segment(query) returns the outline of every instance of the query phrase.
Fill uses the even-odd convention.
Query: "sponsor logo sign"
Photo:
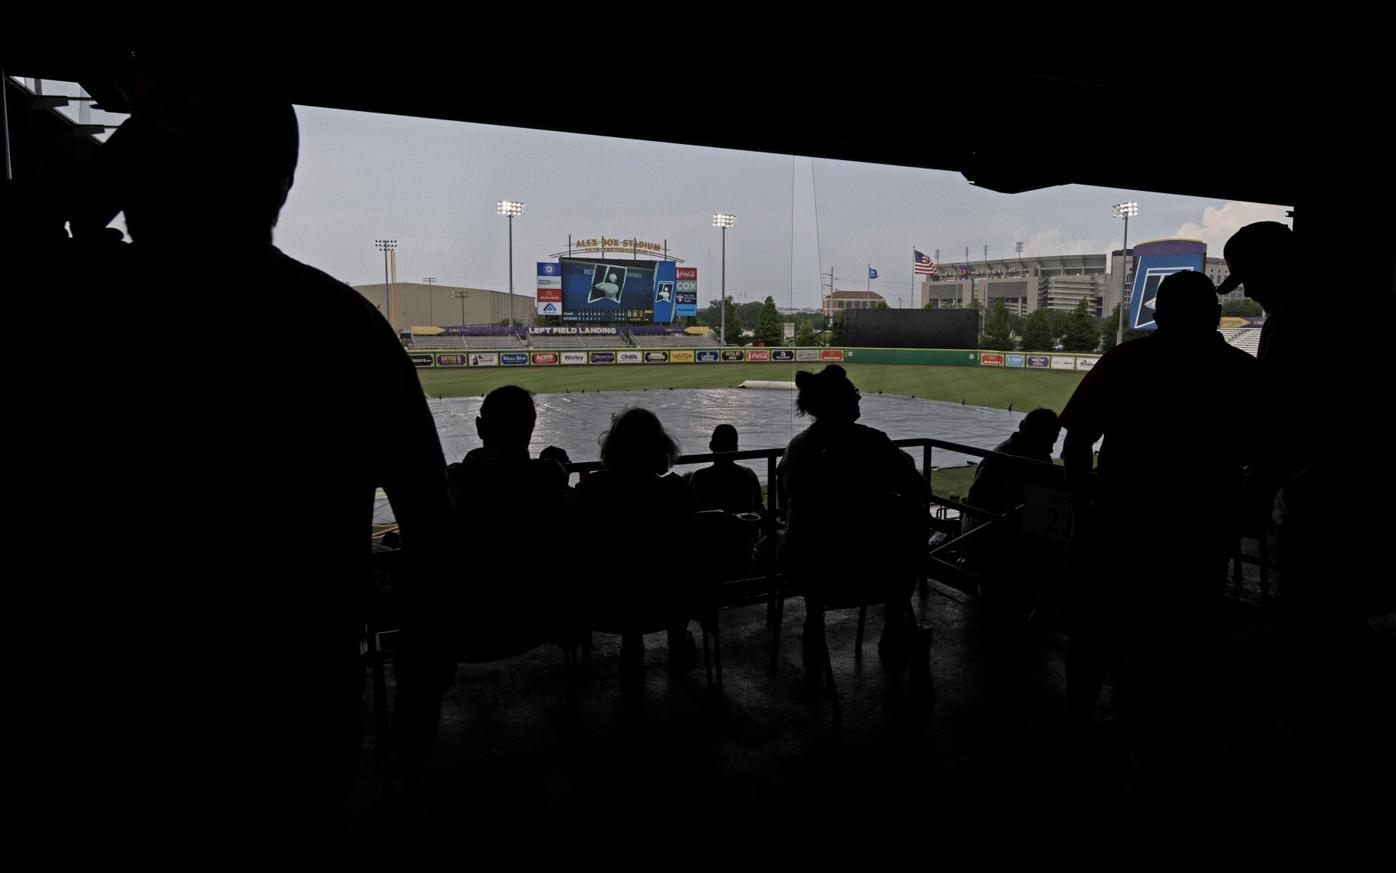
[[[792,322],[785,322],[783,325],[783,338],[787,341],[793,340],[795,336],[795,324]]]
[[[1026,359],[1026,364],[1028,368],[1041,369],[1048,369],[1051,365],[1049,357],[1044,355],[1029,355]]]
[[[560,363],[563,365],[584,365],[588,363],[588,357],[586,352],[562,352],[560,356]]]
[[[745,353],[741,350],[729,350],[721,350],[721,359],[725,362],[739,362],[745,360]]]
[[[825,349],[820,351],[820,360],[823,362],[842,362],[844,359],[844,351],[840,349]]]
[[[499,353],[492,353],[473,353],[469,355],[469,365],[472,367],[494,367],[499,365]]]
[[[771,350],[766,349],[753,349],[747,351],[747,360],[753,362],[766,362],[770,361]]]
[[[1053,355],[1051,358],[1051,368],[1055,370],[1075,370],[1076,364],[1076,360],[1074,356],[1063,356]]]
[[[560,315],[562,310],[562,284],[561,267],[558,263],[537,262],[537,278],[536,303],[538,314],[547,315]]]
[[[434,355],[429,353],[410,353],[409,356],[414,366],[418,368],[431,368],[434,364]]]
[[[666,351],[646,351],[644,354],[644,359],[646,363],[667,363],[669,360],[669,353]]]
[[[462,354],[436,354],[436,366],[441,367],[463,367],[467,365],[466,356]]]
[[[794,360],[801,362],[818,362],[820,358],[818,349],[799,349],[794,351]]]
[[[1012,367],[1021,368],[1025,366],[1025,357],[1021,354],[1007,354],[1005,357],[1005,365],[1008,367]]]
[[[616,357],[618,363],[623,364],[638,364],[643,362],[643,354],[639,351],[619,351]]]
[[[701,363],[713,363],[719,361],[719,352],[716,350],[701,350],[696,352],[695,357],[696,362]]]
[[[529,364],[529,354],[521,352],[500,353],[500,363],[504,366],[520,366]]]
[[[795,350],[791,349],[773,349],[771,352],[771,360],[774,362],[793,362],[796,358]]]
[[[677,280],[686,280],[697,281],[698,268],[690,267],[677,267]]]
[[[616,362],[616,353],[612,351],[595,351],[590,353],[590,364],[611,364]]]
[[[1003,367],[1005,362],[1003,353],[980,353],[980,366],[992,366]]]
[[[674,350],[670,352],[670,363],[693,363],[695,360],[695,353],[691,350]]]
[[[1098,359],[1097,357],[1078,357],[1076,360],[1076,369],[1079,371],[1089,371]]]
[[[545,353],[533,353],[531,357],[533,365],[556,365],[558,362],[558,354],[553,352]]]

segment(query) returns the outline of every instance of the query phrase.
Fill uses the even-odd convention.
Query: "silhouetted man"
[[[439,552],[449,516],[443,454],[412,364],[383,317],[354,290],[272,246],[272,230],[292,184],[299,144],[291,104],[268,96],[251,77],[223,78],[187,68],[152,68],[138,73],[132,116],[98,152],[72,218],[74,245],[62,248],[70,293],[90,296],[88,317],[108,339],[84,407],[85,429],[100,434],[100,462],[75,454],[67,460],[82,471],[69,494],[83,493],[83,509],[66,521],[73,550],[66,586],[74,609],[102,609],[96,647],[129,674],[118,703],[90,702],[83,715],[114,720],[100,780],[122,786],[122,806],[177,838],[192,835],[169,811],[193,816],[199,826],[235,830],[243,841],[271,834],[319,835],[336,824],[359,760],[362,665],[358,658],[371,572],[370,550],[376,488],[385,489],[401,527],[403,548],[423,562]],[[77,243],[96,236],[117,211],[124,211],[132,243],[85,251]],[[134,542],[145,524],[157,524],[162,535],[133,561],[120,558],[118,531]],[[301,329],[329,339],[312,363],[279,338]],[[62,494],[65,473],[57,467],[52,487]],[[105,277],[100,287],[79,284],[95,273]],[[277,530],[274,548],[262,533]],[[120,772],[133,761],[141,772]]]
[[[693,471],[688,477],[696,498],[699,510],[719,509],[731,513],[764,512],[759,479],[755,472],[729,459],[719,459],[709,466]],[[709,448],[712,453],[738,452],[738,431],[731,424],[721,424],[715,427],[710,439]]]
[[[1131,682],[1151,716],[1176,715],[1200,675],[1209,625],[1224,585],[1225,562],[1237,539],[1236,515],[1243,469],[1254,444],[1251,415],[1242,405],[1258,383],[1258,365],[1251,356],[1226,344],[1217,330],[1220,312],[1212,282],[1199,272],[1184,271],[1168,276],[1158,288],[1153,335],[1122,344],[1106,353],[1081,382],[1059,419],[1068,432],[1063,453],[1074,506],[1073,550],[1087,583],[1075,608],[1069,681],[1074,715],[1079,721],[1089,718],[1103,675],[1106,648],[1112,637],[1117,669],[1131,656],[1138,658]],[[1092,446],[1103,436],[1097,479],[1092,478]]]

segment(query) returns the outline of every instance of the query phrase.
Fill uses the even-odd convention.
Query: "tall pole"
[[[513,334],[514,324],[514,282],[513,267],[512,244],[512,227],[513,215],[508,215],[508,236],[509,242],[508,246],[509,258],[509,311],[508,316],[510,333]]]
[[[1128,221],[1130,217],[1138,214],[1138,204],[1134,202],[1118,203],[1112,207],[1113,215],[1124,220],[1124,238],[1122,246],[1121,283],[1121,295],[1118,307],[1117,330],[1117,345],[1123,344],[1125,299],[1126,289],[1131,289],[1128,281],[1129,277]]]
[[[389,252],[396,248],[398,242],[394,240],[375,240],[375,247],[383,252],[384,259],[385,291],[385,305],[384,312],[386,317],[392,319],[391,306],[391,286],[389,276]]]
[[[508,304],[509,308],[508,324],[512,336],[514,328],[514,280],[512,242],[512,222],[514,217],[524,214],[526,205],[522,202],[509,200],[502,200],[497,202],[497,213],[508,217],[508,248],[509,264],[508,268],[509,284]]]
[[[721,228],[722,245],[721,268],[721,294],[722,300],[720,318],[720,341],[722,345],[726,346],[725,329],[726,295],[725,288],[725,239],[726,225]]]
[[[434,312],[433,308],[434,284],[438,279],[435,277],[424,277],[422,281],[428,285],[429,323],[434,324]]]

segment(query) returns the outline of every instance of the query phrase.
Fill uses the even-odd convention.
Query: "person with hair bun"
[[[788,524],[781,556],[782,564],[804,590],[807,609],[804,632],[804,653],[822,655],[824,644],[823,611],[826,603],[843,599],[867,600],[873,591],[881,591],[888,610],[878,652],[887,660],[902,660],[906,656],[912,627],[908,600],[917,575],[916,555],[925,553],[924,507],[929,503],[930,485],[918,472],[911,457],[896,447],[884,432],[860,424],[860,394],[841,366],[831,365],[818,372],[798,371],[796,410],[815,419],[812,425],[791,440],[779,465],[777,476],[788,498]]]

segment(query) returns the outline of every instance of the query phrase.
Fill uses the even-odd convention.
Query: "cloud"
[[[1208,207],[1204,210],[1201,224],[1187,223],[1178,229],[1175,236],[1182,238],[1195,239],[1206,242],[1210,255],[1219,256],[1227,240],[1241,227],[1257,221],[1278,221],[1288,224],[1285,207],[1237,201],[1229,201],[1218,207]]]

